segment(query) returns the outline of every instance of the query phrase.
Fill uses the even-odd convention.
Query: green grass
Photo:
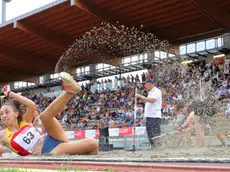
[[[0,172],[31,172],[35,171],[37,172],[40,170],[38,169],[33,169],[35,170],[29,169],[24,169],[10,168],[0,168]],[[77,170],[60,169],[62,170],[53,170],[56,172],[65,172],[69,171],[74,172],[88,172],[83,170],[77,169],[79,170],[75,169]],[[112,170],[107,170],[104,172],[114,172],[113,170],[111,171]],[[42,172],[46,171],[44,170],[46,169],[41,169]]]
[[[107,169],[106,172],[116,172],[113,170]]]
[[[0,168],[0,172],[33,172],[31,170],[23,169],[9,168]]]

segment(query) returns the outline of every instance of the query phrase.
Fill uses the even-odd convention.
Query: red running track
[[[121,163],[101,162],[79,161],[68,161],[64,162],[60,161],[20,161],[0,160],[0,167],[12,167],[23,168],[46,169],[54,169],[52,170],[59,169],[69,169],[90,170],[99,171],[110,170],[126,172],[182,172],[230,172],[230,164],[226,164],[222,163],[218,164],[210,163],[203,163],[205,164],[199,163]]]

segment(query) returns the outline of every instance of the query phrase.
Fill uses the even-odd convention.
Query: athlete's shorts
[[[41,154],[46,154],[50,153],[53,149],[61,143],[62,143],[64,142],[55,139],[48,135],[47,134],[44,138],[44,140]]]

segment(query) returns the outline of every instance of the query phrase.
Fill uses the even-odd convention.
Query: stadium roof
[[[152,32],[162,39],[166,39],[175,45],[224,34],[230,27],[230,1],[222,0],[132,0],[128,1],[120,0],[63,0],[58,0],[24,15],[20,16],[0,25],[0,82],[20,80],[34,76],[38,76],[48,73],[53,73],[56,62],[74,40],[93,27],[98,26],[104,21],[112,23],[119,22],[128,26],[138,26],[143,25],[146,32]],[[78,66],[89,64],[92,59],[80,59]]]

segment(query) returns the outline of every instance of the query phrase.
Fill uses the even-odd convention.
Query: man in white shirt
[[[148,136],[149,141],[152,146],[152,147],[156,147],[156,146],[153,141],[152,138],[160,135],[161,114],[162,102],[162,94],[161,90],[156,87],[155,86],[153,79],[149,78],[145,81],[145,88],[149,91],[147,97],[143,96],[144,95],[137,94],[136,97],[140,98],[146,101],[144,112],[144,116],[146,119],[146,128]]]

